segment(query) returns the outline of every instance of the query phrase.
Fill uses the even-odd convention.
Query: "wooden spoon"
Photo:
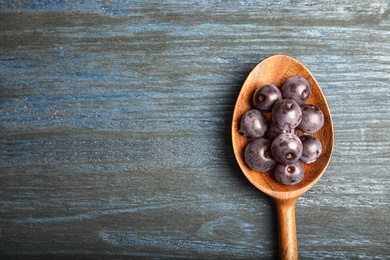
[[[244,83],[240,92],[234,109],[232,123],[232,143],[235,156],[241,169],[249,181],[260,190],[273,198],[275,202],[278,214],[280,259],[298,259],[298,250],[296,234],[295,205],[298,198],[307,191],[320,179],[329,163],[331,158],[334,141],[334,133],[331,115],[329,108],[321,89],[313,76],[305,66],[296,60],[286,55],[273,55],[263,60],[252,70]],[[285,80],[292,76],[302,76],[307,79],[311,87],[311,94],[306,104],[313,104],[320,108],[324,113],[325,121],[324,125],[320,131],[313,135],[317,137],[322,143],[322,153],[318,159],[312,164],[304,164],[305,175],[302,181],[294,185],[289,186],[281,184],[275,180],[272,171],[266,172],[262,172],[254,171],[246,165],[244,158],[244,151],[247,144],[250,140],[239,133],[240,121],[244,113],[253,107],[252,102],[252,97],[255,90],[264,84],[271,83],[279,87],[282,85]],[[266,113],[266,117],[269,119],[270,115]]]

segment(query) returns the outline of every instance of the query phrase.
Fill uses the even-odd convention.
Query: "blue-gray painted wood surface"
[[[173,1],[3,1],[0,6],[0,254],[2,259],[28,258],[111,258],[274,259],[277,255],[277,229],[273,202],[249,183],[240,171],[233,156],[230,138],[231,114],[238,92],[248,73],[262,59],[274,53],[288,54],[305,64],[313,73],[323,90],[332,112],[335,130],[334,155],[326,173],[315,187],[298,200],[296,209],[299,252],[301,259],[390,259],[390,213],[389,175],[390,119],[390,8],[387,0],[361,1]]]

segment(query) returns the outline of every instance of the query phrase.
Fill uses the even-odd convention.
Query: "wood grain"
[[[328,102],[334,123],[335,141],[333,157],[327,170],[315,186],[298,200],[296,207],[300,259],[389,259],[390,200],[388,171],[390,139],[388,133],[390,126],[389,89],[390,75],[390,14],[388,1],[272,1],[60,1],[0,1],[0,249],[1,259],[62,258],[125,258],[156,259],[167,258],[274,259],[278,254],[276,209],[272,201],[249,183],[235,162],[230,135],[232,113],[236,98],[245,79],[259,61],[275,53],[288,54],[305,64],[318,81]]]
[[[298,259],[299,256],[298,251],[298,243],[296,233],[296,216],[295,211],[296,199],[275,199],[276,206],[278,219],[278,226],[279,248],[279,259],[287,260],[291,260]]]

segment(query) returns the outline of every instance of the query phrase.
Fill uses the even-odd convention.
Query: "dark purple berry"
[[[315,161],[321,155],[322,151],[322,145],[320,141],[320,140],[313,136],[308,135],[304,135],[300,137],[302,143],[303,149],[302,155],[301,155],[300,159],[304,162],[309,164]]]
[[[303,104],[302,106],[301,104],[302,115],[302,119],[298,127],[299,129],[305,133],[309,133],[310,134],[318,132],[322,127],[324,124],[324,117],[323,113],[319,108],[314,105],[308,104]]]
[[[274,159],[281,163],[287,165],[296,162],[301,157],[303,148],[302,143],[298,136],[294,134],[290,133],[284,133],[277,136],[272,142],[271,147],[271,151]]]
[[[240,128],[239,132],[243,134],[248,137],[256,138],[261,137],[264,135],[268,128],[266,120],[262,112],[256,109],[251,109],[244,114],[241,120]]]
[[[295,128],[300,124],[302,117],[302,112],[300,107],[294,100],[290,99],[283,99],[279,101],[273,106],[272,113],[272,120],[277,128],[281,129],[282,130],[290,130]]]
[[[271,84],[267,84],[262,86],[256,90],[253,96],[253,103],[256,108],[262,111],[269,112],[271,111],[274,104],[278,101],[282,99],[282,95],[279,89],[275,85]]]
[[[265,137],[270,140],[272,141],[275,137],[283,133],[292,133],[296,135],[298,134],[298,130],[296,128],[289,130],[281,130],[277,127],[275,125],[272,121],[268,124],[268,128],[266,134],[265,132]]]
[[[274,170],[274,175],[276,180],[281,183],[287,185],[291,185],[299,183],[303,178],[304,176],[304,168],[301,162],[300,161],[296,161],[296,162],[291,164],[285,165],[281,164],[277,164]]]
[[[267,139],[263,138],[257,138],[248,143],[245,150],[245,161],[249,167],[254,170],[261,171],[269,171],[275,166],[276,162],[272,157],[270,149],[271,145],[271,141]]]
[[[311,92],[310,87],[310,85],[306,79],[300,76],[295,76],[287,79],[283,85],[281,89],[281,92],[284,99],[292,99],[294,100],[300,105],[306,102],[309,97]]]

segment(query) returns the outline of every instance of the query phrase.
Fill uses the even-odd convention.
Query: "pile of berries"
[[[302,162],[309,164],[315,161],[321,155],[322,149],[322,145],[319,139],[314,136],[310,135],[319,131],[322,127],[324,123],[324,116],[322,111],[314,105],[305,103],[309,98],[311,91],[310,85],[306,79],[300,76],[295,76],[287,79],[280,89],[272,84],[267,84],[260,87],[254,92],[253,99],[253,104],[255,108],[251,109],[244,114],[241,119],[239,132],[245,136],[251,138],[245,149],[245,162],[251,169],[262,172],[269,171],[273,169],[275,178],[279,182],[286,185],[292,185],[302,181],[304,174],[304,168]],[[265,113],[271,113],[269,122],[266,121]],[[304,135],[298,136],[299,130]]]

